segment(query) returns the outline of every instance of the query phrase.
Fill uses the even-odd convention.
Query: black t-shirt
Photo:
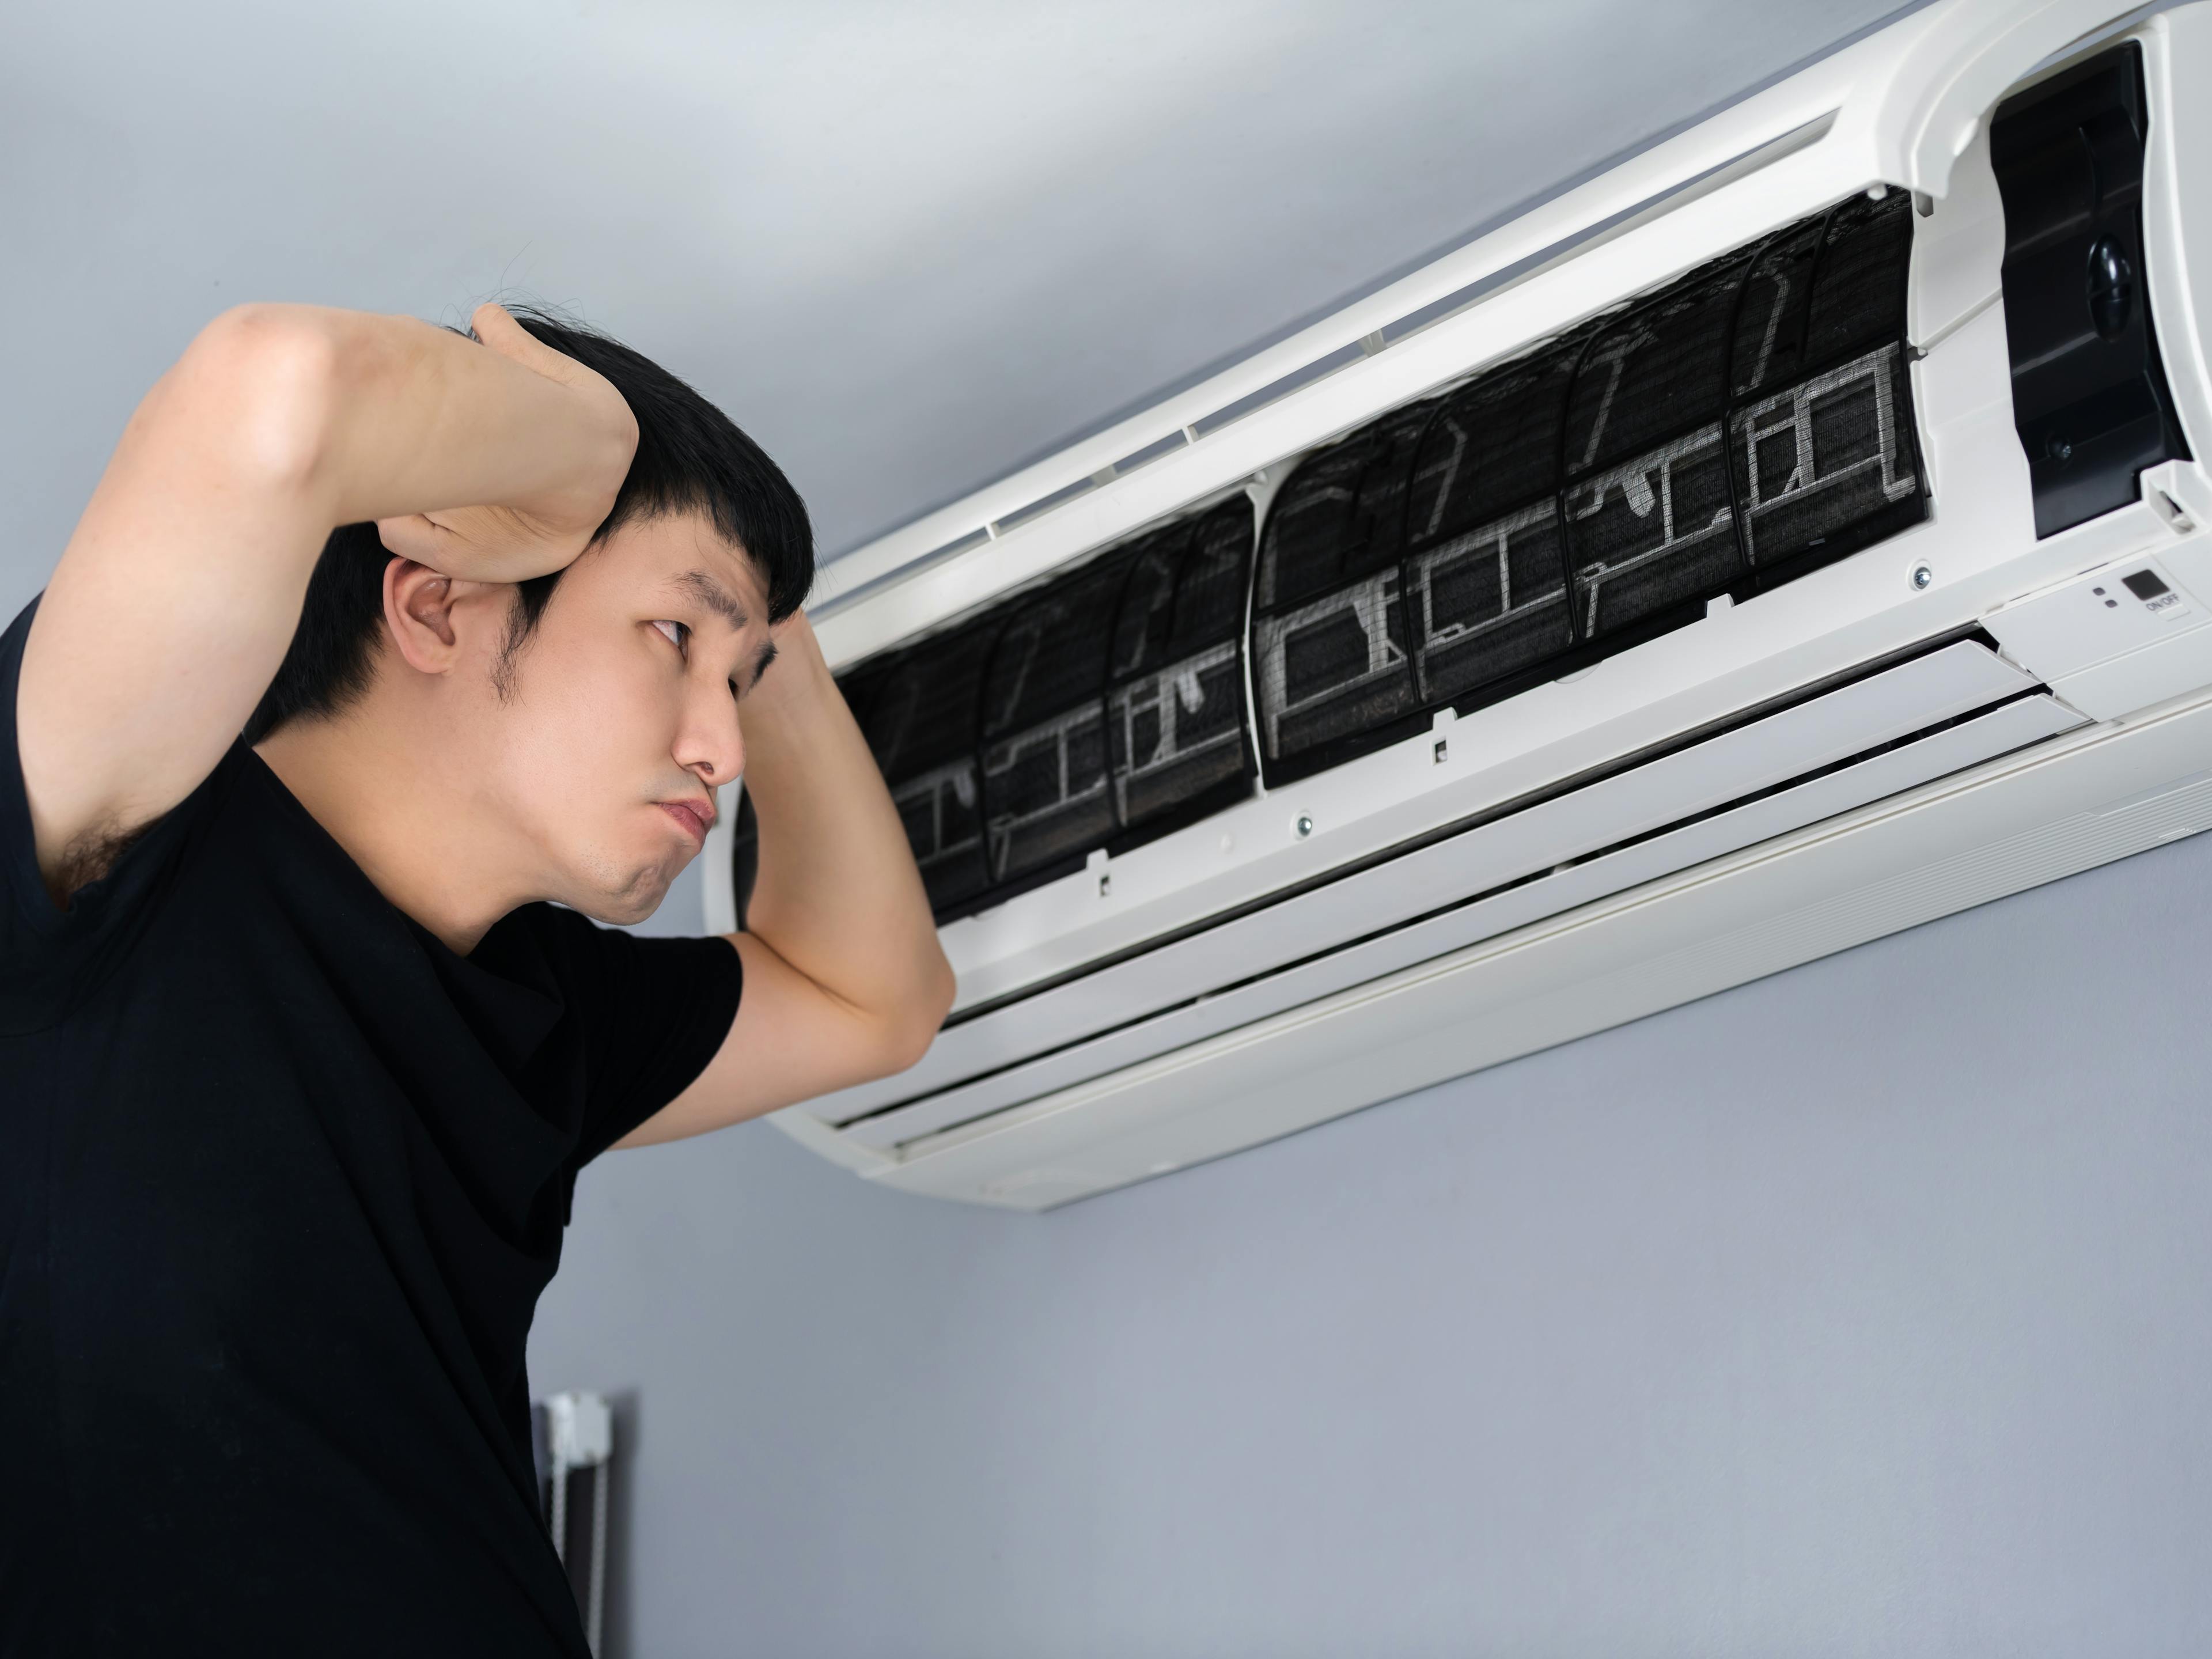
[[[705,1066],[730,1027],[741,992],[738,957],[724,940],[642,940],[543,903],[516,909],[464,959],[392,905],[250,748],[235,744],[201,786],[59,912],[40,885],[17,750],[15,684],[33,604],[0,640],[0,1654],[585,1655],[586,1644],[565,1578],[537,1510],[524,1351],[536,1300],[556,1267],[577,1169],[677,1095]]]

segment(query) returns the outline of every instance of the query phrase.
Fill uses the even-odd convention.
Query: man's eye
[[[674,621],[657,620],[652,624],[682,651],[684,647],[690,630],[687,624]]]

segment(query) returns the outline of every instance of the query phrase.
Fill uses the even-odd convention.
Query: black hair
[[[532,336],[600,374],[623,395],[636,418],[640,437],[632,465],[608,516],[594,533],[594,544],[628,523],[667,514],[696,512],[708,518],[721,536],[745,550],[767,589],[769,621],[781,621],[803,604],[815,573],[812,534],[805,503],[780,468],[732,421],[690,386],[633,349],[606,337],[528,307],[507,307]],[[300,619],[283,662],[244,731],[251,744],[297,718],[333,714],[366,691],[371,681],[385,569],[390,558],[373,523],[341,526],[330,535],[311,575]],[[520,582],[501,662],[507,660],[538,625],[563,573]]]

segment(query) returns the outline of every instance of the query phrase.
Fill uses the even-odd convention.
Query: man
[[[409,320],[291,307],[248,307],[213,323],[139,406],[42,596],[0,642],[0,1418],[9,1439],[0,1528],[0,1650],[9,1654],[582,1655],[584,1638],[535,1504],[523,1353],[535,1300],[556,1267],[577,1169],[602,1149],[692,1135],[913,1063],[950,1006],[952,983],[896,814],[799,608],[813,568],[805,510],[775,465],[690,387],[615,343],[485,306],[470,338]],[[718,788],[743,772],[758,811],[760,868],[744,933],[726,939],[644,940],[592,924],[643,919],[705,841]]]

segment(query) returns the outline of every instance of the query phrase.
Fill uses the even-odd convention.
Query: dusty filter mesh
[[[1406,497],[1419,439],[1433,409],[1425,404],[1395,412],[1301,464],[1272,507],[1259,552],[1253,647],[1263,752],[1269,758],[1316,750],[1370,732],[1412,709],[1418,701],[1407,635],[1401,572]]]
[[[1304,463],[1277,498],[1262,538],[1255,643],[1262,766],[1271,781],[1300,776],[1404,735],[1436,706],[1492,699],[1698,617],[1715,594],[1752,592],[1896,532],[1926,516],[1902,333],[1912,222],[1909,197],[1891,192],[1850,201],[1729,256],[1442,398],[1388,416]],[[1400,464],[1410,470],[1402,491],[1376,471]],[[1395,533],[1383,520],[1401,504],[1406,521]],[[1381,564],[1391,545],[1403,548],[1395,571]]]
[[[1198,519],[1160,532],[1135,549],[1115,621],[1109,701],[1109,761],[1120,823],[1127,830],[1142,829],[1243,794],[1251,775],[1251,752],[1246,739],[1243,667],[1243,613],[1254,538],[1253,512],[1241,495]]]
[[[1839,556],[1895,533],[1925,518],[1925,499],[1912,428],[1910,384],[1901,336],[1911,221],[1908,196],[1893,191],[1878,201],[1856,197],[1831,213],[1814,246],[1813,283],[1790,282],[1789,270],[1765,261],[1746,288],[1736,339],[1737,384],[1753,387],[1776,384],[1778,355],[1801,377],[1785,389],[1736,408],[1730,416],[1730,447],[1747,559],[1755,568],[1779,565],[1812,555]]]
[[[979,693],[996,630],[989,625],[972,625],[911,647],[889,666],[872,702],[865,730],[899,812],[933,906],[941,910],[975,897],[988,885],[983,855],[981,799],[975,749]]]
[[[1545,353],[1475,383],[1440,407],[1428,427],[1415,463],[1409,495],[1407,580],[1422,702],[1433,704],[1543,660],[1571,644],[1557,497],[1560,459],[1557,438],[1579,347]]]
[[[1741,573],[1722,428],[1730,332],[1745,262],[1736,260],[1678,284],[1596,335],[1584,349],[1571,397],[1564,439],[1568,482],[1564,502],[1575,622],[1580,637],[1595,639],[1734,583]]]
[[[1247,795],[1255,771],[1243,686],[1243,625],[1255,527],[1250,500],[1241,493],[1007,600],[955,631],[846,671],[838,680],[884,772],[940,922],[966,914],[1003,894],[1079,867],[1095,848],[1126,848]]]
[[[1073,580],[1058,582],[1016,611],[1000,629],[984,692],[982,775],[991,878],[1002,882],[1103,842],[1115,825],[1109,787],[1104,696],[1112,620],[1127,562],[1111,556],[1086,568]]]

